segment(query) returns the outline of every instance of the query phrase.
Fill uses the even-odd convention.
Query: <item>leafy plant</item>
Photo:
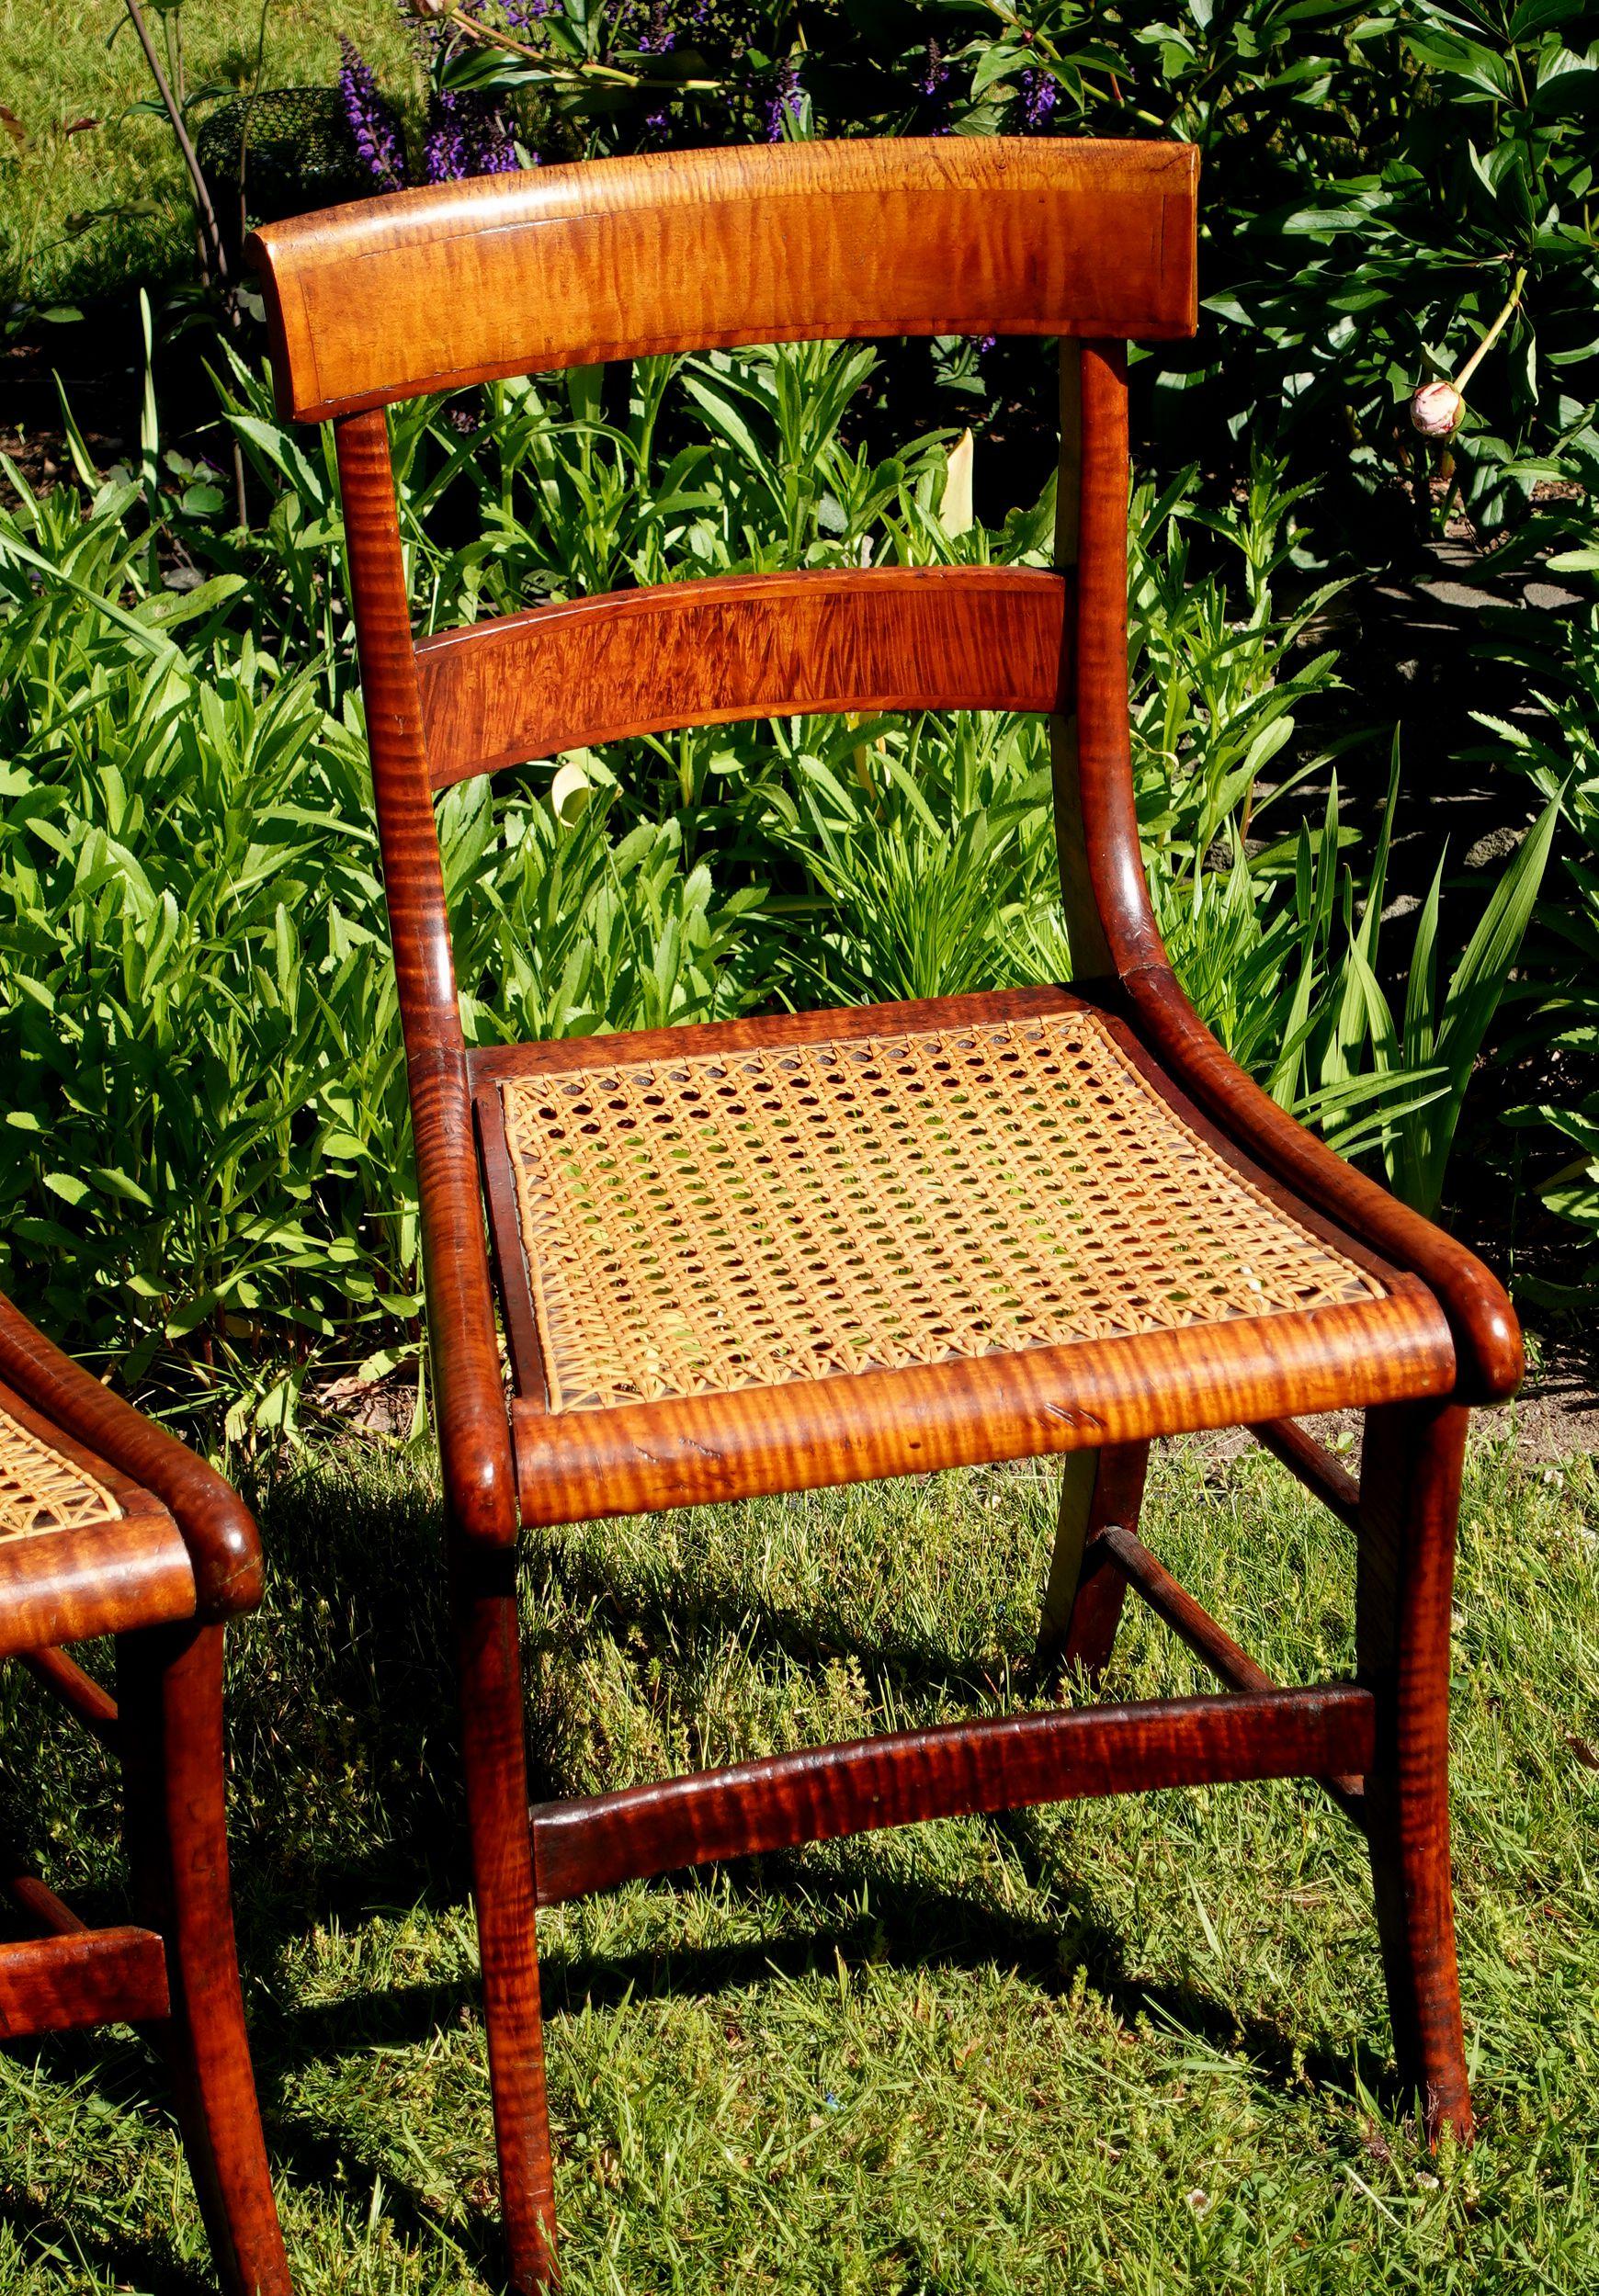
[[[0,1186],[13,1283],[79,1346],[219,1384],[237,1428],[285,1421],[312,1354],[335,1347],[377,1370],[415,1346],[417,1267],[406,1114],[346,596],[339,504],[326,446],[278,424],[260,378],[234,358],[226,368],[226,413],[270,508],[253,535],[220,525],[216,489],[148,427],[140,473],[102,480],[74,435],[82,482],[41,497],[12,472],[17,508],[0,515],[0,732],[9,762],[0,850],[0,1050],[13,1077]],[[439,809],[465,1020],[471,1038],[582,1034],[795,1003],[936,994],[1063,971],[1045,735],[1038,720],[921,718],[906,724],[833,718],[689,731],[554,761],[448,793]],[[1540,844],[1530,844],[1435,1017],[1424,996],[1396,1030],[1375,985],[1383,854],[1364,892],[1343,860],[1335,797],[1322,830],[1272,847],[1253,832],[1295,779],[1299,713],[1335,684],[1335,656],[1304,644],[1328,587],[1280,615],[1274,592],[1298,549],[1301,493],[1264,458],[1239,503],[1207,510],[1191,479],[1138,496],[1130,596],[1138,797],[1156,905],[1178,965],[1226,1042],[1285,1102],[1433,1195]],[[425,628],[620,584],[751,567],[1038,558],[1050,501],[993,530],[966,508],[970,447],[937,431],[881,453],[855,420],[879,356],[863,345],[805,345],[514,382],[398,411],[391,425],[417,622]]]

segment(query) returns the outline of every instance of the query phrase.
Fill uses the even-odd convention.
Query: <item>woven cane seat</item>
[[[66,1529],[76,1529],[120,1520],[124,1510],[92,1473],[54,1448],[0,1407],[0,1541],[12,1541]]]
[[[587,1061],[496,1079],[549,1412],[573,1413],[1261,1318],[1384,1298],[1384,1284],[1261,1189],[1163,1097],[1098,1013],[1079,1008],[878,1034],[629,1059],[626,1037],[595,1044]]]
[[[187,1543],[168,1510],[151,1492],[86,1449],[11,1387],[0,1386],[0,1657],[193,1615],[196,1603],[196,1578]]]

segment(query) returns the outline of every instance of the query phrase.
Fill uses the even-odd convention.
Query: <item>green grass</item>
[[[1599,2072],[1599,1906],[1592,1868],[1599,1777],[1584,1758],[1599,1730],[1599,1488],[1591,1462],[1541,1471],[1485,1441],[1468,1487],[1457,1620],[1457,1812],[1463,1986],[1482,2137],[1474,2155],[1427,2160],[1393,2077],[1366,1883],[1353,1836],[1309,1785],[1231,1788],[913,1828],[672,1884],[637,1885],[540,1922],[568,2289],[890,2291],[1546,2290],[1599,2289],[1594,2087]],[[268,1610],[237,1635],[231,1678],[237,1889],[266,2115],[301,2291],[478,2290],[493,2285],[492,2156],[442,1657],[435,1487],[426,1461],[354,1449],[311,1455],[261,1495],[275,1569]],[[579,1531],[555,1537],[527,1569],[528,1701],[539,1790],[570,1790],[1000,1703],[1028,1647],[1050,1528],[1054,1473],[1029,1467]],[[186,2296],[205,2283],[205,2250],[153,2063],[130,2036],[28,2042],[0,2059],[0,2285],[19,2296],[119,2289]],[[1227,1464],[1192,1444],[1159,1461],[1148,1520],[1155,1547],[1285,1676],[1337,1670],[1349,1657],[1347,1544],[1261,1454]],[[41,1725],[30,1684],[9,1688],[6,1743],[28,1834],[92,1912],[117,1906],[114,1810],[101,1758]],[[1132,1696],[1189,1687],[1191,1666],[1141,1614],[1125,1630],[1111,1689]]]
[[[121,0],[79,0],[55,6],[40,0],[0,0],[0,101],[17,117],[24,141],[0,134],[0,300],[16,298],[50,306],[194,271],[193,220],[180,159],[166,120],[130,108],[153,97],[154,89]],[[265,0],[264,86],[332,85],[338,72],[340,31],[356,40],[388,84],[404,90],[414,75],[408,33],[395,0]],[[264,0],[188,0],[180,16],[187,86],[245,88],[254,81]],[[85,118],[98,123],[75,134],[66,131]],[[159,40],[162,21],[153,6],[147,16]]]

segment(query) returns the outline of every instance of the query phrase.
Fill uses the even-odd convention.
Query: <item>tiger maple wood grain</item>
[[[1067,707],[1070,681],[1068,584],[1059,573],[1015,568],[894,568],[711,577],[593,596],[439,633],[417,644],[416,659],[431,778],[436,788],[512,763],[683,726],[847,709],[874,712],[954,708],[1043,712]]]
[[[789,144],[601,160],[417,189],[262,227],[250,244],[266,288],[279,409],[286,418],[313,420],[499,377],[644,355],[775,340],[981,333],[1155,337],[1191,334],[1196,303],[1194,225],[1197,153],[1183,143],[953,137]]]
[[[1364,1770],[1384,1960],[1402,2076],[1422,2086],[1429,2131],[1470,2129],[1451,1926],[1446,1800],[1449,1578],[1467,1397],[1509,1391],[1520,1342],[1504,1293],[1469,1253],[1344,1165],[1246,1080],[1200,1024],[1170,969],[1143,878],[1130,759],[1127,632],[1128,400],[1123,337],[1189,334],[1195,321],[1195,154],[1180,145],[949,139],[669,154],[443,187],[270,228],[260,235],[280,405],[306,420],[335,415],[384,873],[407,1055],[459,1657],[463,1761],[510,2279],[518,2292],[548,2286],[556,2260],[534,1905],[719,1843],[731,1851],[1012,1793],[1068,1785],[1061,1746],[1111,1783],[1145,1784],[1225,1774]],[[934,700],[1037,707],[1050,714],[1062,886],[1079,999],[1044,989],[962,1000],[961,1025],[1092,1003],[1140,1078],[1264,1202],[1376,1280],[1371,1294],[1272,1315],[579,1410],[550,1410],[499,1092],[507,1079],[558,1084],[596,1059],[593,1042],[466,1053],[431,791],[467,774],[630,732],[797,707],[922,706]],[[1135,1528],[1147,1442],[1163,1432],[1270,1420],[1352,1402],[1375,1407],[1358,1501],[1360,1682],[1210,1704],[1200,1723],[1173,1706],[1129,1733],[1096,1714],[962,1725],[935,1748],[832,1748],[527,1817],[515,1545],[518,1521],[551,1522],[997,1459],[1098,1450],[1100,1472],[1073,1477],[1040,1638],[1040,1664],[1105,1665],[1126,1579],[1105,1534]],[[775,338],[1004,331],[1063,337],[1058,578],[989,568],[906,578],[747,577],[548,610],[414,646],[383,402],[541,368]],[[861,1041],[882,1015],[789,1015],[612,1040],[598,1058],[621,1061]],[[1236,1649],[1123,1540],[1140,1589],[1237,1671]],[[487,1190],[515,1381],[506,1396],[482,1220]],[[948,1002],[899,1008],[901,1027],[952,1024]],[[1349,1492],[1325,1475],[1319,1486],[1347,1516]]]

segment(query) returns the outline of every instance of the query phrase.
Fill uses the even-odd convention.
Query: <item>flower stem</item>
[[[1468,383],[1507,324],[1520,299],[1526,275],[1526,267],[1523,266],[1516,270],[1509,297],[1482,336],[1473,353],[1453,379],[1454,389],[1463,396]]]

